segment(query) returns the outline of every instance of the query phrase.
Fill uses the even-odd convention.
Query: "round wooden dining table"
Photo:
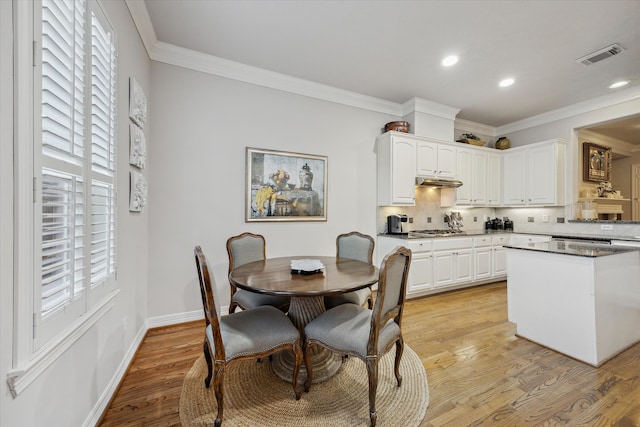
[[[248,263],[234,269],[229,275],[229,281],[240,289],[263,294],[291,297],[288,315],[303,337],[305,325],[325,311],[324,297],[353,291],[373,285],[378,281],[379,270],[376,266],[356,260],[331,256],[293,256],[289,257],[274,258]],[[313,368],[313,383],[321,382],[333,376],[341,366],[342,356],[319,346],[314,346],[311,350],[311,360]],[[272,365],[275,373],[282,379],[291,382],[294,364],[293,352],[283,351],[273,356]],[[325,267],[313,274],[299,274],[291,270],[291,261],[302,259],[319,260]],[[299,377],[302,383],[306,377],[306,369],[302,364]]]

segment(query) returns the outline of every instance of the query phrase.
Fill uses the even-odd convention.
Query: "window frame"
[[[41,304],[42,275],[37,258],[40,254],[41,217],[42,213],[41,165],[38,157],[42,156],[40,105],[41,58],[41,1],[14,1],[14,176],[15,225],[14,230],[14,309],[12,367],[6,381],[14,398],[63,354],[106,313],[115,306],[115,299],[118,294],[116,272],[92,289],[87,290],[81,315],[57,326],[46,339],[38,341],[38,315]],[[113,83],[113,130],[114,152],[112,158],[114,169],[110,178],[113,196],[110,207],[117,222],[117,159],[115,151],[118,145],[117,124],[117,39],[114,28],[98,1],[86,0],[85,26],[88,30],[84,37],[90,55],[85,58],[85,68],[89,70],[91,57],[91,17],[93,12],[103,26],[111,31],[115,48],[115,68],[112,75]],[[91,188],[91,180],[100,179],[104,174],[83,173],[83,179],[90,182],[84,188]],[[91,128],[85,128],[84,147],[91,147]],[[85,149],[84,164],[91,168],[91,151]],[[91,97],[91,71],[84,81],[89,82],[86,90]],[[85,109],[90,115],[92,106],[90,101]],[[91,208],[85,208],[85,214],[91,215]],[[117,227],[113,235],[117,242]],[[91,202],[90,194],[84,198]],[[87,277],[87,287],[92,288]],[[90,229],[90,217],[86,228]],[[113,251],[113,256],[117,258],[117,252]]]

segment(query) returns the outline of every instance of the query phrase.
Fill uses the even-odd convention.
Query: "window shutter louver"
[[[67,324],[98,299],[85,296],[115,276],[116,266],[115,150],[116,144],[116,54],[115,35],[96,3],[83,0],[42,0],[41,77],[40,97],[42,134],[40,166],[41,198],[41,228],[39,238],[41,267],[40,300],[40,321],[52,316],[70,315]],[[84,305],[83,310],[65,308],[77,301]]]

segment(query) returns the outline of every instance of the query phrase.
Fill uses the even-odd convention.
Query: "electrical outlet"
[[[529,222],[533,223],[534,221],[534,217],[528,217],[528,222]]]
[[[477,222],[477,218],[475,215],[473,221],[476,222]]]
[[[557,217],[557,223],[565,223],[565,218],[563,217]]]
[[[408,220],[409,223],[413,223],[413,217],[409,217]]]
[[[549,222],[549,215],[547,214],[543,214],[542,217],[542,222],[546,222],[545,223]]]
[[[432,222],[432,218],[431,217],[427,217],[427,223],[431,223]]]

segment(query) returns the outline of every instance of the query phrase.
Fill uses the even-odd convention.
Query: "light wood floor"
[[[507,321],[506,284],[501,282],[407,301],[403,321],[403,331],[406,343],[420,356],[427,372],[430,391],[430,404],[421,427],[434,426],[556,426],[640,426],[640,343],[634,346],[597,369],[515,336],[515,326]],[[182,379],[202,350],[203,321],[149,331],[110,406],[103,416],[101,426],[180,426],[178,410]]]

